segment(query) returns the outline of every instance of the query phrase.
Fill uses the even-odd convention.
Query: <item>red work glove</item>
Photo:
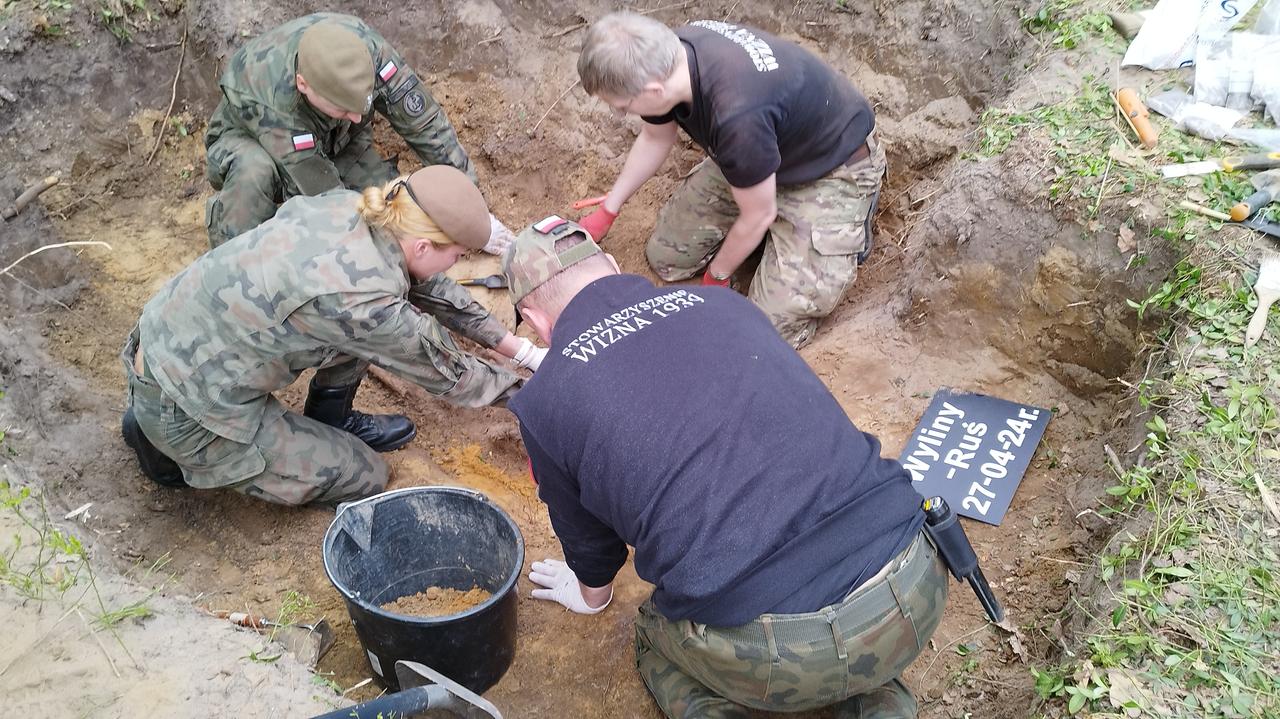
[[[608,211],[602,204],[597,210],[578,220],[578,224],[590,234],[592,239],[598,243],[610,229],[618,214]]]
[[[710,270],[707,270],[702,277],[701,285],[706,286],[730,287],[731,281],[731,277],[721,280],[713,277]]]

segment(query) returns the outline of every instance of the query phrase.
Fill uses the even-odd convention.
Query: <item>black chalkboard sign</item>
[[[925,497],[942,496],[958,514],[995,525],[1000,524],[1050,419],[1051,411],[979,394],[957,393],[944,389],[937,392],[900,457],[900,461],[911,474],[916,490]]]

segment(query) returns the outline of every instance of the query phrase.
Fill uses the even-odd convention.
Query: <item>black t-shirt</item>
[[[693,104],[681,104],[664,116],[643,118],[654,125],[674,121],[710,156],[733,187],[751,187],[776,172],[778,185],[803,184],[820,178],[844,163],[864,143],[874,127],[874,112],[865,97],[845,78],[807,50],[762,31],[706,19],[675,30],[687,53],[693,93]]]
[[[879,441],[855,427],[821,381],[751,302],[729,289],[714,287],[655,287],[641,276],[621,275],[598,279],[574,298],[556,324],[548,357],[508,406],[518,417],[535,478],[569,565],[587,586],[603,586],[613,579],[633,545],[637,574],[655,585],[654,601],[665,616],[719,626],[741,625],[767,612],[807,613],[837,601],[904,549],[922,526],[921,499],[899,462],[881,457]]]

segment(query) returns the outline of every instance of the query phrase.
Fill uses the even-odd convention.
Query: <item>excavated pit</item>
[[[1058,410],[1003,526],[970,528],[988,577],[1022,630],[1017,643],[983,624],[980,609],[964,587],[956,586],[941,630],[906,676],[923,696],[921,716],[1025,716],[1035,694],[1023,662],[1055,651],[1054,618],[1066,600],[1068,563],[1091,552],[1098,527],[1079,517],[1100,491],[1103,437],[1118,425],[1114,378],[1125,374],[1136,356],[1138,326],[1123,300],[1141,295],[1160,262],[1131,273],[1118,253],[1097,248],[1079,226],[1051,212],[1018,159],[958,160],[983,107],[1000,103],[1024,68],[1018,2],[992,8],[976,0],[915,0],[888,7],[822,2],[763,4],[691,1],[653,14],[671,24],[706,17],[751,23],[807,45],[849,74],[874,102],[891,169],[881,204],[877,247],[852,292],[802,353],[859,426],[880,436],[889,455],[898,454],[935,389],[955,386]],[[367,666],[338,597],[321,570],[319,546],[330,512],[268,506],[228,492],[172,491],[146,484],[117,433],[124,381],[116,354],[142,305],[166,279],[205,250],[202,124],[216,102],[219,64],[247,35],[314,8],[289,0],[262,9],[248,2],[188,2],[190,38],[167,137],[153,164],[144,163],[170,97],[183,15],[163,16],[124,46],[87,20],[78,27],[79,47],[8,28],[0,81],[21,99],[0,107],[5,192],[55,170],[68,180],[12,224],[0,226],[4,264],[49,241],[106,240],[114,249],[50,252],[24,263],[2,282],[11,331],[0,334],[0,373],[9,396],[4,419],[20,430],[20,454],[63,506],[95,503],[89,530],[100,551],[130,564],[169,555],[176,589],[204,606],[273,612],[288,590],[309,595],[338,629],[338,643],[320,668],[345,688],[367,676]],[[611,9],[605,2],[462,2],[428,2],[390,12],[380,3],[358,2],[346,9],[378,26],[409,59],[450,115],[474,161],[495,214],[516,227],[608,188],[637,129],[571,87],[581,24]],[[512,716],[657,717],[633,666],[631,618],[650,590],[626,567],[610,612],[582,618],[530,598],[523,579],[517,661],[488,697]],[[528,562],[560,553],[528,475],[515,421],[505,410],[455,410],[397,381],[368,381],[356,401],[363,409],[406,412],[421,428],[412,446],[390,455],[394,487],[457,483],[486,492],[517,520],[526,538]],[[625,270],[648,275],[642,251],[657,211],[701,154],[687,144],[631,202],[607,241]],[[982,681],[969,681],[952,645],[962,637],[980,654]],[[384,124],[376,134],[384,153],[411,156]],[[296,406],[303,390],[295,386],[282,394]]]

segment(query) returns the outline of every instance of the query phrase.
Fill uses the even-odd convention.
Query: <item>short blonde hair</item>
[[[675,71],[682,48],[680,40],[673,30],[660,22],[635,13],[620,12],[607,15],[592,25],[588,32],[578,60],[578,71],[583,88],[591,96],[605,94],[619,98],[630,98],[639,95],[646,83],[665,80]]]
[[[386,229],[398,238],[411,237],[426,238],[439,247],[455,244],[414,200],[408,190],[408,175],[403,175],[388,183],[364,189],[355,207],[365,223],[373,227]]]

